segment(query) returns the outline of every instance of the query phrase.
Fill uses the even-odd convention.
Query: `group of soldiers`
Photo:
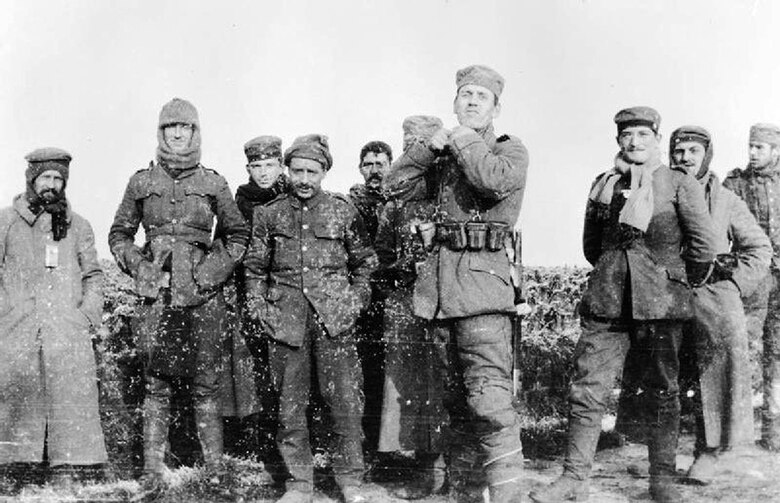
[[[528,154],[519,138],[494,133],[493,120],[500,114],[504,79],[491,68],[476,64],[457,71],[453,109],[458,125],[447,129],[437,117],[413,116],[403,121],[403,152],[397,160],[386,142],[371,141],[360,151],[359,170],[365,181],[343,196],[321,188],[333,162],[326,135],[300,135],[285,151],[278,136],[259,136],[244,145],[249,181],[232,194],[224,177],[200,164],[201,131],[197,110],[186,100],[172,99],[160,111],[156,160],[131,177],[108,234],[109,245],[120,269],[131,277],[140,300],[133,322],[146,383],[143,411],[144,486],[153,495],[164,488],[172,392],[182,382],[190,383],[198,437],[206,466],[219,466],[225,444],[219,393],[229,328],[224,284],[234,281],[241,338],[252,351],[263,406],[273,411],[276,449],[284,485],[280,503],[313,501],[314,467],[307,411],[313,396],[323,401],[331,417],[333,475],[345,502],[368,501],[364,454],[416,451],[421,476],[395,495],[415,500],[448,488],[451,501],[504,503],[524,498],[519,417],[513,405],[513,326],[524,309],[517,226],[526,182]],[[582,245],[592,268],[580,308],[582,331],[575,353],[564,473],[550,486],[530,493],[536,503],[587,499],[590,471],[609,396],[618,377],[638,383],[647,424],[651,498],[659,502],[683,501],[675,484],[680,409],[678,375],[681,365],[695,365],[701,390],[697,452],[688,476],[706,484],[724,460],[752,454],[753,436],[748,334],[763,332],[765,400],[762,446],[780,450],[780,334],[777,254],[780,177],[780,127],[760,123],[751,129],[749,167],[729,173],[723,188],[710,168],[713,150],[711,134],[699,126],[683,126],[672,133],[668,166],[661,157],[660,115],[649,107],[631,107],[616,114],[618,152],[612,168],[596,178],[588,197]],[[72,156],[60,149],[44,148],[27,155],[26,189],[0,216],[0,376],[0,466],[8,474],[16,464],[48,461],[54,478],[68,478],[72,467],[96,466],[108,462],[99,415],[95,362],[89,331],[102,321],[101,273],[90,224],[71,209],[65,194]],[[695,342],[696,362],[679,361],[683,339]],[[140,227],[144,230],[144,246],[134,243]]]

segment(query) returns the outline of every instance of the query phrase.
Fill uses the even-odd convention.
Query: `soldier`
[[[418,223],[433,221],[435,208],[425,189],[415,192],[391,194],[380,219],[375,245],[380,265],[378,272],[383,280],[381,284],[386,292],[384,310],[384,339],[386,350],[384,365],[384,383],[378,451],[382,454],[413,450],[423,471],[419,479],[395,491],[395,496],[407,499],[419,499],[440,491],[445,483],[444,445],[442,431],[447,422],[447,415],[442,401],[444,368],[437,357],[431,322],[413,315],[412,299],[417,262],[424,260],[426,251],[416,231]],[[425,142],[443,125],[439,118],[427,116],[411,116],[403,121],[405,150],[418,141]]]
[[[673,486],[680,413],[678,391],[679,350],[684,320],[692,318],[692,290],[686,279],[686,264],[693,285],[703,282],[715,257],[716,241],[701,186],[680,167],[670,168],[662,164],[660,153],[659,114],[650,107],[634,107],[619,111],[615,117],[620,151],[615,159],[615,167],[598,177],[592,187],[586,209],[583,242],[585,257],[594,267],[580,305],[582,332],[575,351],[575,375],[571,385],[568,441],[563,473],[550,487],[531,493],[531,499],[538,503],[587,500],[590,471],[601,429],[601,420],[614,383],[622,369],[629,346],[635,346],[643,363],[641,380],[652,422],[649,426],[650,494],[654,502],[682,502],[679,491]],[[687,244],[681,257],[682,244]]]
[[[440,355],[449,372],[445,398],[450,415],[451,479],[455,501],[472,501],[480,497],[485,482],[489,489],[491,501],[501,503],[520,499],[522,460],[519,420],[512,404],[511,316],[515,311],[515,294],[510,279],[510,253],[511,230],[518,218],[524,192],[528,160],[527,151],[519,139],[507,135],[495,136],[492,122],[500,113],[499,100],[505,81],[495,70],[476,64],[457,71],[453,110],[460,124],[452,129],[440,128],[427,140],[415,141],[392,167],[387,177],[387,186],[391,191],[426,190],[418,187],[427,186],[433,194],[435,230],[441,239],[434,244],[423,263],[419,265],[414,286],[413,306],[415,315],[432,321],[436,339],[443,350]],[[424,225],[428,233],[432,226]]]
[[[705,484],[712,481],[721,458],[729,457],[729,464],[733,466],[733,456],[741,454],[754,445],[752,393],[746,320],[740,295],[751,295],[766,274],[772,254],[771,242],[759,226],[743,201],[732,192],[721,187],[718,178],[709,168],[713,153],[711,135],[702,127],[684,126],[674,131],[670,139],[670,156],[673,165],[682,167],[702,184],[716,233],[718,258],[713,273],[705,286],[694,291],[694,319],[687,325],[687,333],[694,338],[700,387],[701,411],[697,420],[696,458],[688,473],[689,479]]]
[[[26,192],[15,197],[12,206],[0,211],[0,358],[3,363],[0,367],[0,466],[12,476],[25,475],[11,470],[11,463],[42,463],[45,451],[56,482],[67,482],[72,475],[69,468],[84,469],[107,462],[107,456],[99,413],[95,358],[89,331],[101,324],[103,302],[102,287],[103,274],[96,253],[92,228],[84,218],[71,210],[65,192],[69,176],[70,154],[58,148],[41,148],[27,155]]]
[[[268,352],[273,384],[279,399],[279,425],[277,443],[290,477],[286,482],[286,491],[280,503],[311,502],[313,497],[313,462],[306,414],[312,381],[318,382],[320,392],[332,415],[336,445],[333,461],[335,478],[347,502],[368,501],[361,493],[360,483],[363,471],[361,416],[363,411],[362,378],[355,341],[354,327],[358,314],[368,304],[371,292],[369,278],[376,265],[376,256],[369,246],[362,220],[346,197],[322,191],[321,184],[332,164],[326,136],[313,134],[298,137],[284,155],[292,190],[267,204],[255,208],[251,246],[245,261],[249,308],[269,339]]]
[[[138,310],[134,328],[145,363],[146,393],[144,404],[144,482],[153,492],[163,487],[164,457],[167,440],[172,385],[191,382],[198,435],[207,466],[213,467],[220,461],[223,445],[222,418],[218,403],[219,379],[223,355],[224,335],[227,331],[222,286],[244,254],[249,236],[249,230],[232,196],[226,180],[216,172],[201,165],[201,131],[196,108],[187,101],[175,98],[162,107],[159,118],[157,160],[131,177],[109,233],[109,245],[120,269],[134,278],[136,293],[144,299]],[[136,246],[134,240],[139,224],[143,225],[146,241],[142,249]],[[215,218],[225,238],[211,242]]]
[[[238,321],[241,337],[229,336],[229,365],[225,366],[223,377],[230,386],[223,386],[226,416],[233,416],[226,421],[225,444],[226,449],[243,455],[256,454],[265,462],[273,461],[273,438],[276,419],[273,396],[268,369],[267,344],[259,335],[259,328],[246,309],[246,295],[245,272],[243,264],[237,264],[234,275]],[[243,147],[247,160],[246,169],[250,180],[237,188],[235,200],[244,218],[251,227],[254,208],[267,203],[288,190],[289,183],[282,164],[282,140],[277,136],[263,135],[249,140]],[[269,476],[260,476],[266,484],[272,482]]]
[[[768,450],[780,451],[780,287],[780,227],[778,220],[780,213],[780,128],[772,124],[755,124],[750,128],[749,147],[749,163],[746,169],[736,169],[728,173],[723,185],[734,192],[747,203],[749,209],[771,241],[773,252],[770,268],[772,274],[767,274],[761,285],[753,295],[747,296],[744,300],[748,323],[749,340],[763,342],[763,355],[762,359],[764,398],[762,420],[761,445]]]
[[[363,420],[366,448],[369,453],[373,453],[377,450],[382,402],[383,377],[384,373],[383,314],[382,296],[377,284],[382,281],[377,272],[372,279],[372,294],[370,304],[357,321],[358,350],[363,371],[365,404]],[[365,225],[371,246],[375,243],[379,218],[387,199],[382,189],[382,183],[393,159],[391,147],[382,141],[371,141],[363,146],[360,153],[359,170],[366,183],[353,185],[349,191],[349,198],[360,214]]]

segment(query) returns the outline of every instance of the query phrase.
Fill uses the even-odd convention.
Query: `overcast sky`
[[[633,105],[651,105],[660,111],[665,144],[671,130],[683,124],[702,124],[714,135],[714,170],[721,175],[746,162],[748,128],[753,122],[780,122],[780,2],[769,0],[559,0],[235,1],[159,1],[71,0],[66,1],[0,0],[0,202],[5,205],[24,188],[24,154],[39,146],[60,146],[74,155],[68,192],[73,208],[94,224],[100,256],[108,259],[107,232],[129,177],[154,157],[159,108],[175,95],[192,101],[199,110],[203,135],[203,164],[225,175],[233,190],[246,180],[243,142],[259,134],[277,134],[288,147],[295,136],[316,131],[329,135],[335,164],[324,184],[329,190],[344,191],[359,180],[357,153],[365,142],[380,138],[400,151],[402,119],[416,113],[437,115],[453,126],[454,71],[474,62],[489,65],[506,77],[502,114],[495,122],[497,132],[518,135],[529,149],[531,162],[522,214],[526,263],[532,265],[586,264],[580,246],[584,204],[593,177],[610,167],[616,149],[613,116],[618,109]]]

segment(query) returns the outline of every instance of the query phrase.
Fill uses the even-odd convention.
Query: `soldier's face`
[[[294,194],[300,199],[306,200],[317,194],[321,189],[322,180],[326,177],[327,172],[319,162],[310,159],[298,158],[291,158],[288,171]]]
[[[459,89],[455,98],[453,108],[458,120],[459,124],[474,129],[482,129],[488,126],[500,113],[500,105],[496,103],[494,94],[488,88],[474,84],[466,84]]]
[[[617,136],[617,142],[623,155],[629,162],[637,164],[642,164],[646,162],[657,152],[661,138],[661,134],[656,134],[650,127],[642,125],[625,127]]]
[[[749,166],[755,169],[761,169],[776,165],[780,153],[777,148],[768,143],[762,142],[751,142],[749,144]]]
[[[672,152],[672,158],[676,166],[681,166],[691,175],[696,176],[701,167],[706,154],[706,149],[701,143],[694,141],[684,141],[676,144]]]
[[[39,175],[34,181],[33,186],[35,193],[45,201],[50,202],[55,201],[62,192],[65,184],[64,179],[60,173],[56,170],[47,170]]]
[[[390,160],[385,152],[380,153],[368,152],[364,157],[359,168],[367,186],[376,189],[380,188],[383,180],[390,166]]]
[[[247,165],[247,171],[253,181],[261,188],[271,188],[282,173],[283,169],[280,159],[276,158],[268,158],[270,159],[254,160]]]
[[[193,135],[194,127],[190,124],[171,124],[163,128],[163,136],[166,143],[173,152],[178,153],[184,153],[190,145]]]

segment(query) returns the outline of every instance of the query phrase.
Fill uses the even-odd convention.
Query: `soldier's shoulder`
[[[204,175],[204,176],[213,181],[219,183],[223,182],[227,183],[225,178],[220,173],[213,169],[202,165],[200,165],[201,171]]]
[[[152,175],[153,170],[155,166],[153,162],[150,162],[150,164],[143,168],[139,169],[131,175],[130,180],[131,183],[144,181],[149,179]]]
[[[747,177],[749,173],[748,170],[740,168],[736,168],[729,171],[726,175],[724,182],[729,181],[735,182],[735,181],[743,179]]]
[[[260,206],[273,207],[278,207],[287,201],[289,197],[289,192],[283,192],[278,194],[273,198],[267,202],[263,204],[259,204],[255,205],[256,207]]]
[[[521,149],[525,150],[525,146],[520,138],[516,136],[508,134],[502,134],[496,138],[495,149],[500,151],[512,149]]]

